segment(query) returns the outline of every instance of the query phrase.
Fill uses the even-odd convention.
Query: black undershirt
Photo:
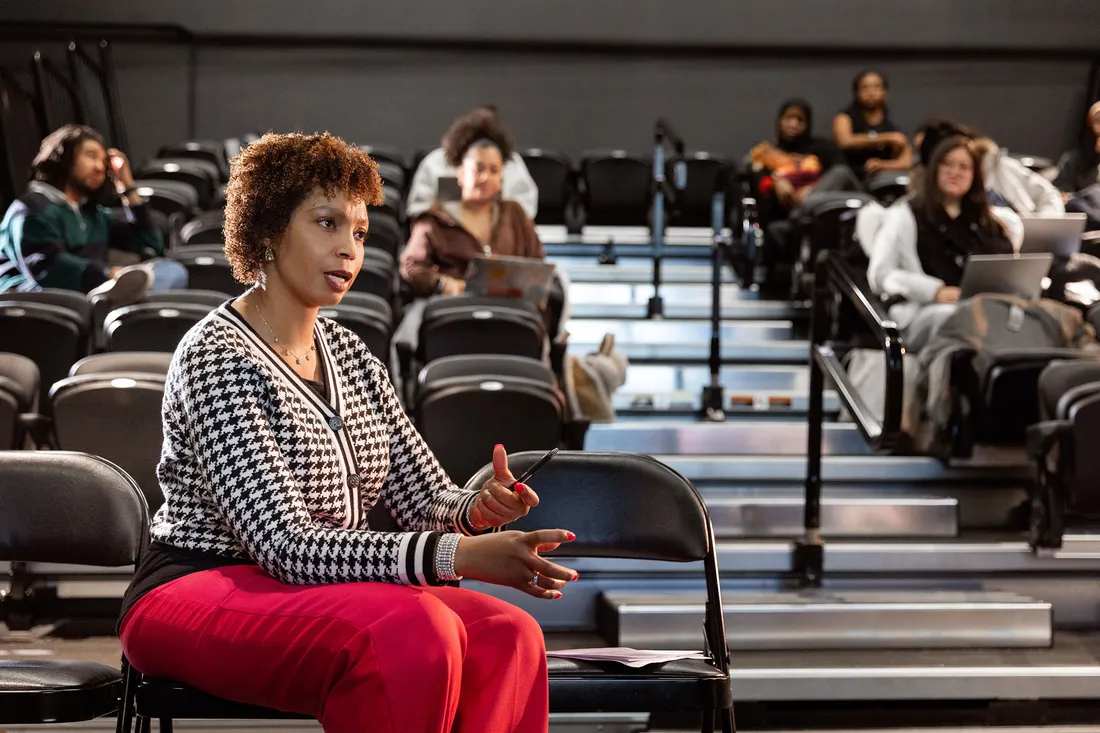
[[[123,597],[119,620],[120,624],[128,611],[146,594],[163,585],[196,572],[237,565],[255,565],[252,560],[205,553],[180,548],[154,540],[146,550]],[[303,379],[305,383],[327,402],[329,397],[323,369],[318,369],[320,377],[318,381]]]

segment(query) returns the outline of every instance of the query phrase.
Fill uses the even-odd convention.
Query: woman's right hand
[[[550,552],[562,543],[574,541],[575,537],[571,532],[556,529],[527,532],[509,531],[477,536],[465,536],[460,539],[454,558],[455,572],[462,577],[514,588],[540,599],[554,599],[562,597],[561,590],[568,582],[579,578],[575,571],[551,562],[539,556],[539,552]],[[531,585],[536,573],[538,574],[538,586]]]
[[[949,304],[958,303],[961,291],[959,287],[945,285],[939,288],[935,295],[935,301],[938,303]]]

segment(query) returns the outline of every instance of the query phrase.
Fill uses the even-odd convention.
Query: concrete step
[[[730,650],[773,650],[1045,648],[1052,644],[1051,604],[1012,593],[934,591],[908,592],[815,591],[803,593],[736,594],[723,599],[726,630]],[[694,593],[619,593],[603,593],[598,610],[599,629],[612,645],[660,649],[701,649],[705,595]]]
[[[822,533],[827,538],[951,538],[958,536],[958,499],[948,497],[902,493],[889,496],[859,492],[825,490],[822,499]],[[707,496],[706,501],[716,536],[720,539],[782,537],[793,538],[802,535],[804,499],[802,491],[793,489],[748,490],[720,496]]]

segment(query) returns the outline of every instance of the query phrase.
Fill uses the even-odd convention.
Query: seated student
[[[501,255],[544,259],[544,251],[533,222],[519,203],[502,197],[502,180],[505,163],[512,153],[511,143],[495,117],[470,115],[450,131],[447,137],[446,162],[456,169],[461,193],[460,201],[446,202],[438,201],[416,218],[400,263],[400,274],[416,296],[461,294],[465,288],[465,275],[469,262],[478,255]]]
[[[1076,147],[1064,153],[1058,163],[1058,172],[1053,184],[1065,194],[1073,194],[1089,187],[1100,183],[1100,102],[1095,102],[1088,111],[1080,142]]]
[[[480,127],[495,127],[504,135],[495,106],[483,105],[456,119],[444,135],[441,147],[429,153],[418,166],[411,183],[406,206],[407,215],[412,219],[437,204],[440,178],[455,176],[458,163],[450,162],[447,152],[455,147],[455,136],[462,137],[468,129]],[[521,156],[509,147],[509,153],[505,156],[502,174],[501,195],[503,199],[518,202],[531,220],[536,217],[538,206],[538,189]]]
[[[66,125],[45,138],[33,163],[33,178],[26,194],[12,204],[0,225],[0,292],[56,288],[76,290],[92,296],[103,296],[117,306],[139,301],[150,288],[163,290],[187,287],[187,270],[181,265],[169,259],[155,259],[132,267],[110,267],[110,250],[160,257],[164,252],[163,237],[152,221],[143,198],[134,190],[134,181],[126,155],[115,149],[108,150],[103,137],[87,126]],[[110,211],[99,203],[114,188],[128,211],[126,221],[114,221]]]
[[[835,116],[833,124],[834,139],[851,168],[860,178],[865,179],[882,171],[907,171],[912,165],[912,151],[906,137],[891,120],[886,102],[888,86],[887,80],[881,73],[867,69],[856,76],[852,85],[853,99],[850,105]]]
[[[814,191],[857,190],[861,187],[848,168],[843,166],[840,154],[831,141],[812,136],[812,107],[803,99],[791,99],[781,105],[776,122],[776,138],[774,142],[764,141],[755,146],[750,153],[757,189],[761,196],[761,218],[772,219],[784,216],[801,204]]]
[[[906,302],[891,307],[890,315],[902,326],[907,350],[915,353],[927,343],[958,302],[963,271],[967,257],[972,254],[1012,254],[1022,241],[1022,224],[1016,214],[1005,208],[992,209],[987,198],[979,158],[970,141],[961,135],[942,140],[930,155],[926,168],[915,183],[914,194],[889,208],[871,246],[868,279],[872,289],[880,295],[902,297]]]
[[[1057,189],[1041,175],[1031,170],[1004,152],[992,139],[982,136],[969,126],[942,119],[924,121],[914,136],[914,145],[918,150],[921,163],[928,160],[940,141],[958,134],[971,139],[975,150],[981,158],[982,173],[990,203],[995,206],[1007,206],[1023,216],[1059,216],[1065,213],[1065,205]]]

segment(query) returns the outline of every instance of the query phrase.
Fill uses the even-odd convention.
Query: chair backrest
[[[197,246],[181,249],[172,256],[187,268],[189,277],[189,288],[226,293],[230,296],[240,295],[249,287],[239,282],[233,277],[232,268],[220,247]]]
[[[487,379],[500,376],[509,377],[518,377],[546,383],[551,386],[555,385],[555,377],[551,368],[540,360],[519,356],[493,354],[489,355],[474,354],[472,355],[456,355],[435,360],[426,365],[419,374],[418,382],[421,389],[428,387],[440,380],[444,380],[461,377],[483,377]]]
[[[104,339],[107,351],[152,351],[173,352],[185,334],[196,324],[210,313],[211,307],[179,303],[141,303],[117,309],[111,312],[104,322]]]
[[[650,165],[645,159],[622,151],[613,151],[605,154],[590,154],[583,159],[580,171],[584,186],[582,196],[585,208],[585,223],[591,225],[626,226],[646,226],[648,221],[652,182],[652,173]]]
[[[119,567],[136,563],[145,547],[149,532],[149,513],[145,500],[136,483],[116,466],[103,459],[85,454],[60,451],[0,451],[0,534],[0,558],[9,561],[67,563],[106,567]]]
[[[359,149],[369,155],[378,163],[387,162],[395,164],[403,169],[408,170],[409,161],[405,154],[398,149],[390,146],[378,145],[360,145]]]
[[[536,148],[523,151],[522,157],[528,170],[538,189],[538,208],[535,220],[537,224],[560,225],[566,223],[567,208],[573,197],[574,176],[571,163],[566,157],[557,153]]]
[[[389,347],[392,329],[390,320],[377,310],[342,303],[338,306],[322,308],[318,315],[329,318],[358,335],[364,341],[371,353],[385,363],[389,362]]]
[[[457,483],[461,483],[478,471],[492,452],[495,445],[504,441],[516,450],[548,450],[559,445],[561,439],[562,405],[558,395],[544,384],[502,377],[497,379],[459,383],[431,391],[420,400],[416,410],[417,427],[448,475]]]
[[[220,214],[216,218],[204,216],[189,221],[181,228],[180,235],[181,244],[185,246],[200,245],[214,245],[224,243],[224,222],[220,212],[209,212]]]
[[[138,351],[136,352],[121,352],[97,354],[86,357],[75,363],[70,371],[70,377],[126,372],[133,373],[144,373],[163,376],[168,373],[172,357],[172,353],[151,351]]]
[[[703,152],[696,152],[687,157],[685,161],[686,173],[686,187],[675,194],[675,213],[669,220],[670,226],[701,227],[710,227],[712,223],[713,196],[719,189],[728,193],[733,172],[733,165],[731,161]],[[667,165],[666,176],[671,183],[674,179],[674,167],[671,162]],[[727,211],[730,203],[727,195]]]
[[[0,350],[21,355],[30,359],[37,365],[41,375],[40,404],[46,404],[49,386],[66,376],[72,364],[87,354],[87,326],[73,310],[42,302],[0,300]]]
[[[188,218],[199,208],[199,194],[192,185],[186,182],[177,180],[147,179],[137,179],[135,183],[135,188],[138,194],[142,196],[153,210],[159,211],[169,217],[176,216]]]
[[[204,306],[210,309],[217,308],[232,297],[227,293],[215,291],[192,289],[185,290],[170,290],[149,292],[143,299],[142,303],[169,304],[182,304],[200,306]]]
[[[217,166],[207,161],[185,158],[170,158],[168,159],[156,159],[146,162],[139,171],[139,177],[144,178],[183,182],[192,186],[198,195],[199,208],[207,209],[212,203],[215,191],[220,181],[220,173]]]
[[[374,311],[392,325],[393,320],[392,313],[392,307],[389,302],[378,296],[370,293],[350,291],[343,296],[341,301],[341,305],[349,305]]]
[[[84,452],[110,461],[129,474],[140,486],[151,510],[155,511],[163,501],[156,472],[163,440],[161,414],[165,375],[146,372],[114,372],[106,374],[91,374],[67,378],[53,386],[50,397],[54,431],[60,449]]]
[[[400,226],[396,218],[382,211],[377,211],[370,214],[368,238],[366,244],[368,248],[386,252],[392,258],[396,258],[398,252],[402,247],[404,239]]]
[[[38,291],[18,292],[7,292],[0,295],[0,301],[13,302],[25,302],[42,303],[63,308],[73,313],[72,317],[86,329],[90,326],[93,310],[92,304],[84,294],[72,290],[52,288],[46,288]]]
[[[0,352],[0,378],[4,379],[6,383],[5,389],[16,398],[16,405],[19,410],[25,412],[34,409],[37,403],[36,399],[39,393],[41,376],[37,365],[30,359],[19,354]]]
[[[365,258],[359,273],[352,285],[350,292],[356,292],[372,294],[388,302],[392,301],[396,287],[395,280],[396,275],[393,269],[370,259]],[[365,250],[369,252],[378,250]]]
[[[561,555],[584,557],[609,557],[688,562],[704,559],[711,548],[709,516],[700,495],[689,481],[669,467],[648,456],[625,453],[604,453],[563,451],[547,464],[531,482],[541,498],[538,510],[510,525],[509,529],[525,531],[553,528],[566,529],[576,533],[577,539],[555,552]],[[542,456],[537,452],[509,455],[509,467],[516,476]],[[467,482],[467,488],[478,488],[492,476],[493,470],[489,463]]]
[[[511,309],[474,306],[450,309],[428,318],[426,309],[419,333],[419,349],[422,363],[428,363],[436,359],[461,354],[508,354],[538,359],[542,356],[544,336],[542,323],[538,316]]]
[[[229,166],[224,143],[211,140],[190,140],[182,143],[163,146],[158,152],[158,159],[187,158],[201,160],[212,164],[218,168],[220,181],[228,181],[229,175]]]
[[[376,161],[378,165],[378,172],[384,184],[391,186],[400,191],[404,191],[406,187],[406,174],[403,167],[392,162],[391,161]]]

